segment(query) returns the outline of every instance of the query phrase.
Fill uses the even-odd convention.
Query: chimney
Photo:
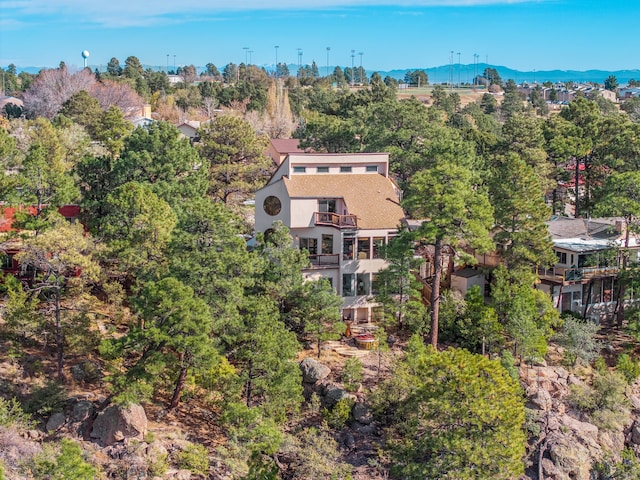
[[[143,109],[143,114],[142,116],[146,118],[151,118],[151,105],[149,104],[144,104]]]

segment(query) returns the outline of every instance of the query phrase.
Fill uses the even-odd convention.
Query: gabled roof
[[[283,177],[284,184],[291,198],[342,198],[346,204],[349,214],[356,215],[358,227],[365,229],[396,229],[405,217],[404,211],[400,205],[393,182],[389,179],[379,174],[346,174],[342,175],[328,174],[314,174],[312,175],[295,175],[291,178]]]
[[[294,153],[303,153],[306,151],[299,146],[300,140],[298,139],[270,139],[271,144],[276,151],[281,154]]]

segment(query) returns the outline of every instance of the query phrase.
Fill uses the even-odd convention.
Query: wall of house
[[[255,204],[256,213],[255,218],[255,231],[262,232],[272,227],[273,222],[280,220],[286,225],[290,225],[291,207],[287,193],[285,188],[283,182],[277,182],[266,186],[257,192],[256,191]],[[281,205],[281,212],[273,216],[267,214],[264,209],[264,202],[266,198],[273,195],[279,198]]]

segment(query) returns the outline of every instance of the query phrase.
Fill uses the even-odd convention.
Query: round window
[[[278,215],[281,210],[281,203],[278,197],[274,196],[269,196],[264,200],[263,207],[266,213],[272,216]]]

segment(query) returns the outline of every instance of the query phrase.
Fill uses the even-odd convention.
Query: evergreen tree
[[[416,479],[434,478],[455,480],[496,479],[509,480],[521,476],[524,472],[523,457],[525,453],[526,440],[524,432],[525,410],[519,385],[497,361],[459,349],[451,349],[440,352],[425,346],[415,335],[410,342],[404,359],[397,364],[391,376],[378,393],[378,407],[391,414],[387,447],[390,459],[392,475],[399,478]]]

